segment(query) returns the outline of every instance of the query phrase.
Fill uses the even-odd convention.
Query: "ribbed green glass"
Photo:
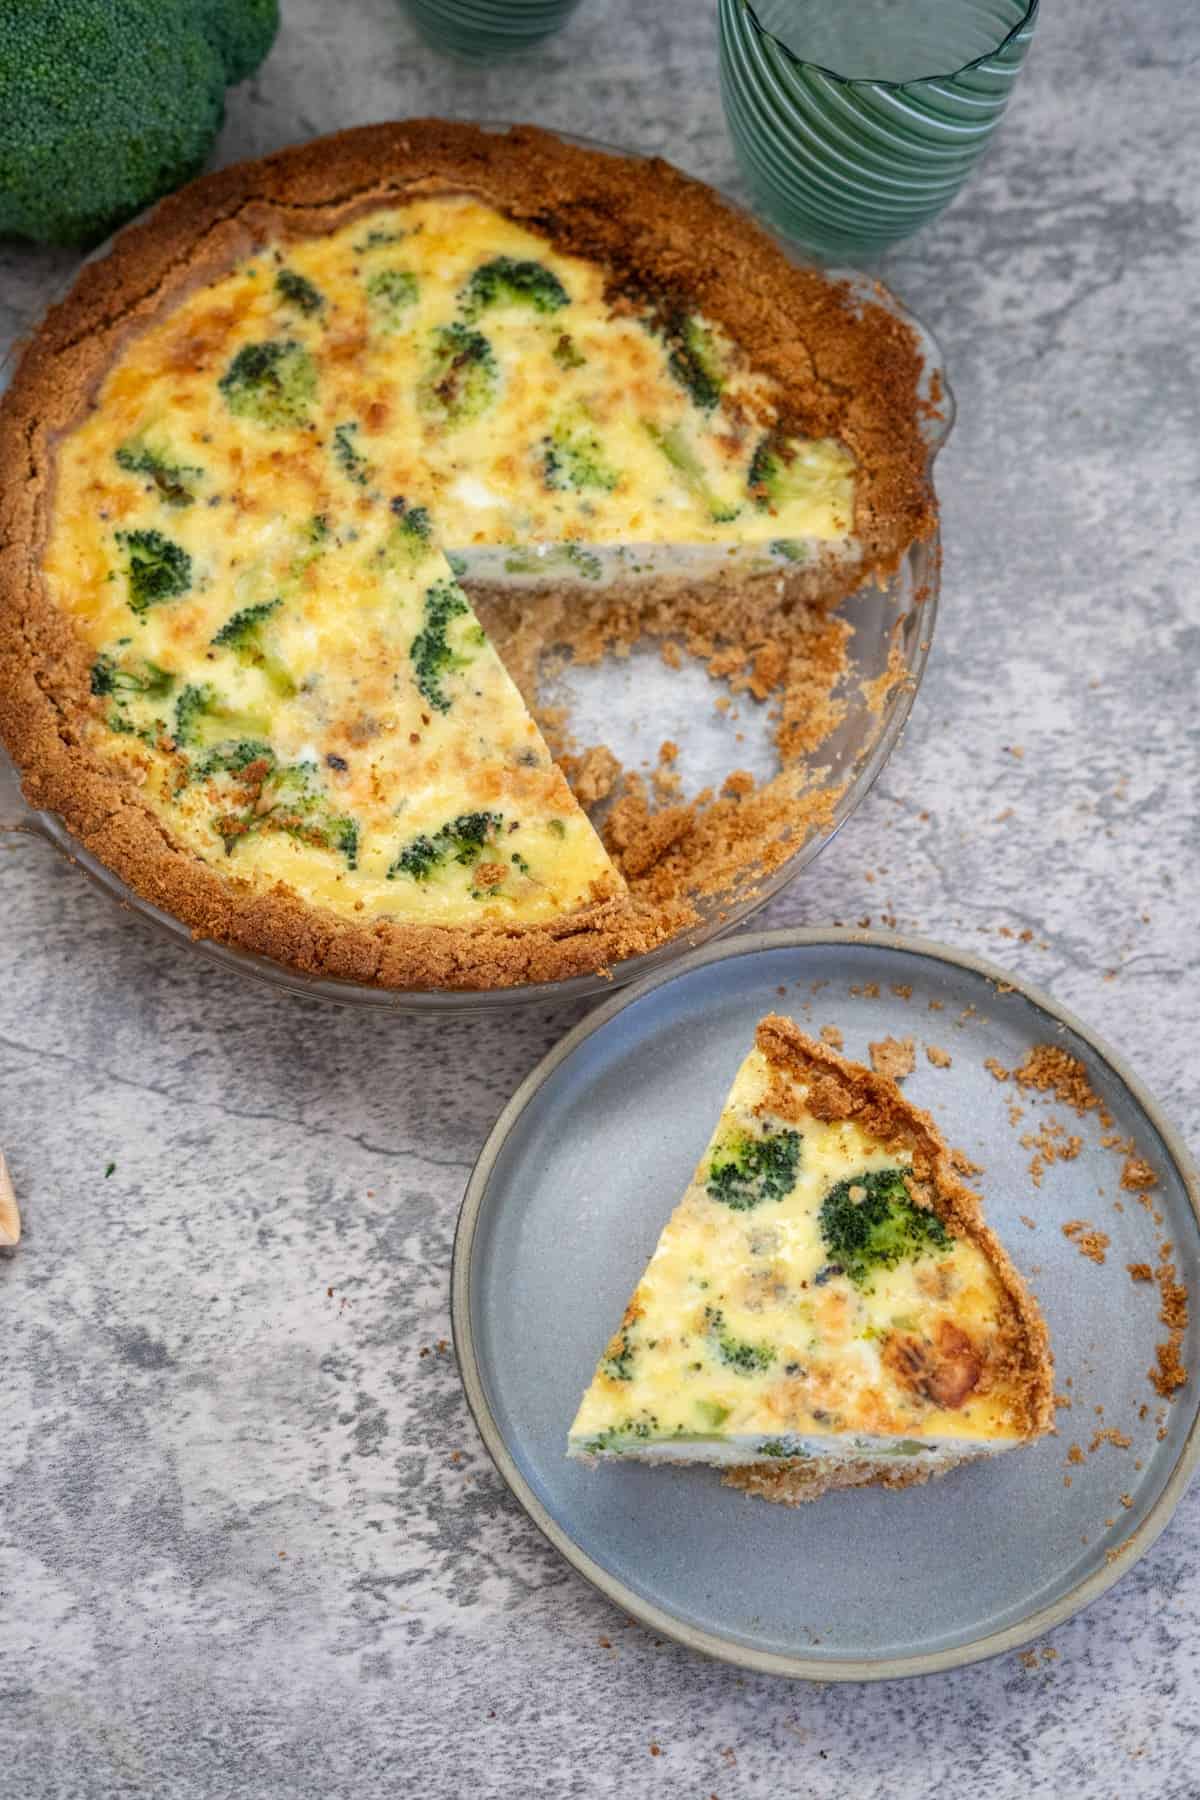
[[[580,0],[405,0],[407,8],[426,40],[436,48],[473,63],[488,63],[526,51],[559,29]]]
[[[719,0],[721,89],[725,113],[741,169],[759,209],[778,230],[824,260],[857,259],[875,253],[934,219],[963,185],[1000,120],[1033,33],[1039,0],[900,0],[834,0],[821,15],[808,0]],[[806,41],[821,55],[837,54],[839,70],[805,57]],[[939,67],[939,53],[950,73],[915,75]],[[906,9],[912,26],[905,37]],[[889,66],[898,78],[882,77]]]

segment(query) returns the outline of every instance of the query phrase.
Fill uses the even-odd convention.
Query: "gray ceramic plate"
[[[501,1115],[470,1180],[455,1249],[452,1308],[457,1350],[469,1401],[489,1451],[523,1507],[561,1552],[611,1599],[659,1633],[755,1670],[826,1679],[861,1679],[933,1671],[1009,1650],[1042,1634],[1103,1592],[1142,1554],[1167,1523],[1200,1451],[1195,1381],[1165,1408],[1146,1377],[1163,1331],[1156,1288],[1131,1282],[1126,1264],[1155,1260],[1164,1237],[1193,1295],[1200,1275],[1200,1189],[1186,1149],[1118,1056],[1048,998],[974,958],[917,940],[827,930],[766,933],[707,950],[617,997],[575,1028],[529,1077]],[[582,1389],[703,1146],[759,1017],[776,1008],[812,1030],[835,1023],[856,1059],[874,1038],[915,1036],[919,1062],[905,1089],[978,1164],[989,1216],[1039,1297],[1052,1335],[1058,1390],[1072,1397],[1053,1438],[919,1489],[834,1495],[792,1512],[723,1489],[716,1471],[568,1464],[563,1442]],[[984,1059],[1012,1067],[1044,1041],[1060,1042],[1086,1063],[1095,1092],[1160,1176],[1153,1197],[1162,1225],[1119,1186],[1122,1157],[1102,1144],[1100,1124],[993,1078]],[[1031,1180],[1029,1135],[1053,1119],[1083,1138],[1082,1153]],[[1111,1238],[1103,1267],[1085,1259],[1060,1227],[1083,1217]],[[1103,1426],[1129,1434],[1129,1448],[1091,1442]],[[930,1042],[952,1055],[951,1069],[933,1068],[923,1053]],[[1183,1351],[1189,1369],[1198,1366],[1195,1324]]]

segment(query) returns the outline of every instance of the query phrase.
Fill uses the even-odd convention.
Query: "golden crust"
[[[830,1492],[866,1486],[881,1486],[895,1490],[923,1484],[978,1458],[968,1455],[938,1465],[897,1468],[895,1462],[865,1461],[854,1463],[816,1459],[784,1463],[776,1467],[753,1465],[732,1469],[723,1476],[723,1484],[768,1501],[789,1506],[795,1506],[817,1499]]]
[[[722,323],[788,396],[787,424],[802,435],[840,437],[858,462],[855,534],[862,550],[861,575],[890,572],[914,539],[931,534],[935,518],[919,424],[920,355],[913,334],[883,306],[863,305],[841,284],[792,264],[755,224],[704,187],[660,161],[634,162],[575,147],[527,126],[502,134],[432,119],[353,130],[205,177],[161,203],[147,219],[126,229],[106,257],[84,269],[69,297],[52,310],[29,344],[0,409],[0,456],[7,478],[0,500],[0,736],[17,763],[30,804],[59,813],[71,834],[144,898],[181,918],[194,933],[280,960],[308,974],[396,988],[484,988],[566,978],[636,954],[687,926],[689,909],[677,902],[659,911],[614,897],[548,926],[460,928],[348,923],[278,887],[266,893],[212,869],[175,841],[118,773],[89,752],[81,727],[88,710],[88,657],[70,621],[50,603],[39,571],[52,513],[56,439],[76,425],[124,342],[262,243],[322,233],[373,207],[422,193],[469,191],[568,252],[598,259],[613,269],[613,286],[683,296]]]

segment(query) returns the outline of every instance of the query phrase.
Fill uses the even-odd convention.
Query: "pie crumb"
[[[911,1074],[915,1066],[914,1038],[897,1039],[889,1037],[869,1044],[869,1050],[873,1071],[898,1082]]]

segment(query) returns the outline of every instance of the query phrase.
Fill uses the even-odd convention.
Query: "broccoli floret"
[[[723,1314],[720,1309],[705,1307],[705,1327],[722,1363],[741,1374],[759,1373],[770,1367],[775,1358],[775,1350],[769,1345],[756,1345],[735,1338],[727,1331]]]
[[[622,1381],[632,1380],[635,1351],[626,1330],[621,1330],[610,1342],[600,1363],[600,1371],[612,1379]]]
[[[133,438],[120,445],[114,455],[119,467],[126,472],[147,477],[164,501],[174,507],[185,507],[194,503],[196,486],[203,478],[203,470],[198,467],[173,462],[165,453],[151,447],[142,438]]]
[[[876,1270],[952,1248],[954,1240],[936,1213],[915,1205],[909,1194],[903,1169],[893,1168],[866,1172],[837,1183],[823,1199],[818,1220],[830,1261],[829,1273],[844,1273],[855,1285],[863,1286]]]
[[[179,748],[208,750],[217,744],[233,739],[258,740],[266,736],[270,723],[265,715],[245,712],[227,705],[217,689],[210,683],[189,683],[180,691],[175,704],[172,737]]]
[[[192,565],[190,556],[182,547],[155,529],[116,532],[117,543],[124,549],[128,604],[135,613],[142,613],[151,607],[177,597],[188,591],[192,580]]]
[[[282,300],[306,316],[311,316],[321,311],[325,303],[323,295],[308,278],[288,268],[283,268],[276,274],[275,289]]]
[[[758,1455],[780,1459],[792,1459],[808,1457],[812,1453],[797,1439],[788,1437],[763,1440],[758,1447]]]
[[[156,198],[187,181],[202,168],[222,120],[226,88],[248,76],[268,52],[278,25],[278,0],[99,0],[7,0],[0,10],[0,235],[71,245],[95,241]]]
[[[689,315],[678,315],[669,323],[667,338],[670,346],[668,364],[671,374],[702,410],[711,410],[719,401],[723,384],[723,367],[715,339],[711,330]]]
[[[174,675],[148,660],[129,668],[123,668],[109,655],[103,653],[97,657],[91,671],[91,691],[94,696],[115,697],[139,694],[149,699],[164,698],[171,693],[175,680]]]
[[[588,359],[579,349],[571,335],[565,332],[559,334],[553,347],[552,354],[554,360],[563,370],[573,370],[585,365]]]
[[[336,812],[319,782],[316,765],[310,762],[279,765],[267,747],[251,743],[223,746],[201,766],[206,775],[230,774],[237,803],[231,810],[214,818],[214,828],[224,843],[227,854],[232,854],[239,842],[253,833],[278,831],[311,845],[341,854],[349,868],[356,868],[360,837],[358,823],[350,816]]]
[[[498,306],[522,306],[543,314],[558,310],[569,303],[569,295],[559,278],[538,261],[499,256],[477,268],[460,292],[462,317],[471,323],[484,311]]]
[[[352,248],[358,253],[367,253],[382,247],[394,245],[402,241],[407,234],[402,230],[392,230],[373,228]]]
[[[811,492],[811,475],[798,456],[799,446],[772,432],[760,439],[751,460],[747,480],[748,491],[755,504],[762,510],[775,511],[794,500],[806,498]]]
[[[775,555],[783,560],[793,563],[802,563],[808,560],[809,550],[803,542],[789,539],[776,539],[770,541],[768,548]]]
[[[426,507],[409,504],[403,496],[395,496],[389,504],[394,521],[377,553],[377,560],[382,567],[400,573],[410,572],[429,556],[432,550],[432,523]]]
[[[481,811],[459,816],[443,824],[435,834],[419,834],[403,848],[387,872],[389,880],[402,873],[419,882],[426,881],[447,863],[470,867],[479,861],[485,849],[493,844],[504,823],[502,815]]]
[[[737,1211],[749,1211],[768,1201],[780,1201],[795,1187],[799,1166],[802,1140],[798,1132],[789,1128],[757,1138],[744,1132],[727,1141],[712,1155],[706,1180],[706,1191],[711,1198]]]
[[[289,697],[296,692],[296,685],[286,667],[263,645],[265,623],[280,610],[283,601],[277,599],[247,607],[233,614],[211,641],[212,647],[232,650],[243,665],[257,667],[283,697]]]
[[[663,429],[651,421],[643,421],[643,428],[688,489],[702,505],[714,523],[727,523],[737,518],[741,507],[726,502],[712,491],[700,457],[680,426]]]
[[[245,345],[237,354],[218,384],[231,413],[273,428],[306,424],[309,410],[317,389],[316,365],[309,353],[296,340],[271,340]]]
[[[359,485],[367,485],[368,461],[357,448],[354,439],[359,427],[357,422],[351,421],[336,427],[333,434],[332,447],[334,459],[347,479]]]
[[[275,753],[267,743],[253,738],[225,741],[214,746],[195,767],[195,774],[204,779],[220,773],[242,774],[260,764],[264,775],[274,769],[276,762]]]
[[[629,1419],[605,1428],[583,1444],[582,1451],[589,1455],[601,1455],[621,1448],[624,1443],[631,1440],[646,1441],[658,1433],[658,1418],[648,1414],[636,1420]]]
[[[586,410],[582,406],[572,408],[559,418],[548,435],[541,441],[543,477],[546,487],[553,490],[575,490],[594,489],[610,491],[618,485],[618,473],[606,459],[601,439]]]
[[[434,335],[431,362],[420,385],[418,396],[421,406],[449,426],[461,425],[477,417],[490,406],[495,396],[499,379],[499,370],[490,342],[481,334],[456,323],[440,329]]]
[[[467,666],[484,640],[482,631],[474,621],[465,595],[453,579],[447,578],[433,584],[425,594],[423,627],[411,642],[410,656],[417,685],[426,702],[439,712],[448,712],[452,703],[442,686],[446,674]],[[458,632],[458,646],[453,648],[448,637],[454,620],[464,617],[473,620],[466,633]]]
[[[396,268],[384,268],[371,273],[366,283],[366,292],[372,323],[378,330],[389,332],[398,328],[403,321],[404,316],[416,302],[419,290],[417,278],[412,272]]]

